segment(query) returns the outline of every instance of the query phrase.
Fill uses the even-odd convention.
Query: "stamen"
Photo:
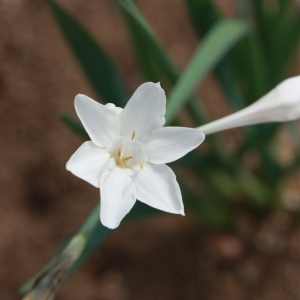
[[[135,138],[136,132],[137,131],[133,131],[131,140],[133,140]]]
[[[117,155],[120,159],[121,153],[120,148],[117,153]]]
[[[134,157],[130,156],[125,158],[124,157],[123,161],[127,161],[132,159]]]
[[[125,165],[123,161],[119,161],[118,164],[120,167],[125,168]]]
[[[110,154],[109,158],[110,158],[114,157],[114,154]]]
[[[140,163],[140,168],[143,169],[144,167],[144,163]]]

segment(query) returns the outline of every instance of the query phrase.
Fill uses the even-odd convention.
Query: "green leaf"
[[[273,87],[271,83],[271,79],[269,75],[269,69],[265,56],[261,42],[257,35],[251,32],[241,43],[238,47],[240,54],[239,69],[239,73],[241,78],[241,82],[243,89],[244,95],[247,105],[251,104],[257,100],[269,91]]]
[[[154,32],[134,3],[130,0],[120,1],[122,0],[114,0],[119,7],[124,17],[134,43],[136,52],[138,57],[144,74],[147,79],[155,82],[159,80],[167,93],[178,79],[180,74],[178,69],[158,39]],[[203,108],[193,112],[193,116],[197,115],[197,119],[202,119],[202,123],[205,118],[205,113]]]
[[[48,3],[65,38],[76,57],[80,63],[86,75],[92,86],[100,98],[105,102],[110,102],[115,103],[116,106],[124,106],[127,98],[121,77],[116,67],[107,54],[106,54],[101,45],[98,44],[92,36],[68,11],[63,8],[54,0],[48,0]]]
[[[278,43],[277,51],[276,69],[278,81],[279,82],[285,77],[286,77],[288,69],[294,60],[297,53],[299,47],[300,33],[300,16],[292,17],[290,14],[285,20],[285,21],[279,29],[278,38],[280,37],[280,43]]]
[[[176,84],[169,97],[167,108],[166,118],[167,122],[171,121],[182,106],[186,103],[190,96],[194,93],[196,88],[213,69],[235,43],[247,33],[247,28],[243,22],[237,21],[222,21],[213,28],[198,48],[186,69]]]
[[[68,114],[66,113],[64,113],[60,115],[60,118],[65,125],[72,131],[80,137],[86,140],[86,139],[90,139],[90,138],[83,126],[82,127],[81,123],[76,120]]]
[[[157,81],[157,70],[170,82],[175,82],[178,76],[179,72],[176,66],[172,61],[162,46],[152,29],[142,15],[139,10],[131,0],[114,0],[117,5],[124,16],[138,54],[139,60],[145,74]]]
[[[269,205],[272,193],[272,191],[266,183],[260,180],[250,172],[245,169],[241,169],[236,171],[236,180],[247,195],[251,200],[251,203],[256,206],[254,207],[260,208],[264,208],[268,205]]]
[[[245,107],[244,100],[238,84],[239,80],[238,69],[237,70],[238,60],[238,52],[233,49],[227,53],[216,67],[215,72],[216,76],[220,83],[223,90],[231,103],[235,109],[239,110]],[[209,0],[185,0],[187,5],[190,16],[195,29],[201,39],[203,39],[207,33],[211,30],[213,26],[223,19],[224,19],[217,6],[213,1]]]
[[[213,25],[219,21],[223,18],[219,10],[214,2],[210,0],[187,0],[184,2],[186,2],[192,22],[196,31],[201,38],[203,37],[209,32]]]
[[[287,69],[291,61],[293,61],[299,42],[300,33],[299,32],[300,20],[298,11],[294,9],[294,1],[290,0],[269,1],[269,2],[258,0],[254,0],[252,4],[254,11],[254,15],[256,19],[256,33],[260,38],[269,70],[269,76],[271,80],[271,87],[273,87],[280,82],[281,82],[286,75]]]

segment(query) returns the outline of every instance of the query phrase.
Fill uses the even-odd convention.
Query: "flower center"
[[[137,132],[133,131],[131,139],[123,136],[119,138],[114,142],[108,146],[107,150],[110,154],[110,158],[114,158],[116,165],[121,168],[127,168],[133,170],[142,169],[146,161],[146,156],[144,148],[141,142],[134,140],[136,133]]]
[[[117,157],[115,158],[117,165],[121,167],[121,168],[125,168],[126,166],[126,161],[128,161],[132,159],[134,157],[130,156],[126,157],[123,158],[122,156],[122,152],[119,148],[117,152]],[[114,157],[114,154],[111,154],[110,157]]]

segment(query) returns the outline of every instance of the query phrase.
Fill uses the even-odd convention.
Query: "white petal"
[[[114,169],[114,171],[108,171],[103,174],[100,181],[101,202],[100,217],[102,224],[107,227],[113,229],[119,226],[120,222],[124,217],[131,209],[135,203],[136,199],[136,192],[134,184],[132,178],[126,175],[126,172],[119,168],[120,169]]]
[[[75,108],[78,115],[82,123],[90,137],[93,142],[99,146],[105,147],[115,140],[119,136],[120,132],[120,122],[118,113],[112,109],[103,105],[84,95],[78,94],[75,99]]]
[[[75,152],[69,160],[66,165],[66,169],[68,170],[76,176],[88,182],[96,187],[99,187],[100,178],[102,174],[109,166],[110,161],[109,160],[109,156],[108,152],[104,149],[96,146],[93,142],[89,141],[82,144],[79,149]]]
[[[135,139],[139,140],[147,133],[152,130],[163,126],[165,122],[166,99],[164,91],[159,85],[149,82],[140,86],[135,92],[123,110],[120,115],[121,123],[121,135],[131,138],[134,131],[135,133]]]
[[[159,164],[168,163],[176,160],[180,158],[189,152],[197,147],[203,142],[205,137],[203,133],[195,129],[180,127],[165,127],[163,128],[159,128],[152,131],[145,135],[143,139],[144,146],[148,161],[152,163]]]
[[[133,178],[136,188],[136,193],[137,199],[146,204],[160,210],[172,213],[184,215],[184,211],[181,193],[179,186],[176,180],[176,177],[172,170],[166,165],[158,165],[147,163],[144,168],[133,176]]]

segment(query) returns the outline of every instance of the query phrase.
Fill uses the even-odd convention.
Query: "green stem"
[[[99,222],[99,214],[100,204],[98,204],[93,210],[90,214],[85,222],[79,230],[73,235],[66,240],[68,241],[64,241],[57,251],[47,264],[32,278],[20,288],[20,294],[23,295],[27,294],[33,287],[35,284],[38,278],[47,272],[54,264],[68,245],[70,241],[74,236],[79,235],[83,235],[87,240],[87,245],[89,242],[89,240],[92,234],[97,226]],[[80,258],[79,256],[78,261]]]
[[[86,236],[87,238],[91,235],[98,224],[99,222],[99,216],[100,208],[100,204],[98,204],[93,210],[90,214],[85,222],[78,231],[77,234],[82,234]]]

